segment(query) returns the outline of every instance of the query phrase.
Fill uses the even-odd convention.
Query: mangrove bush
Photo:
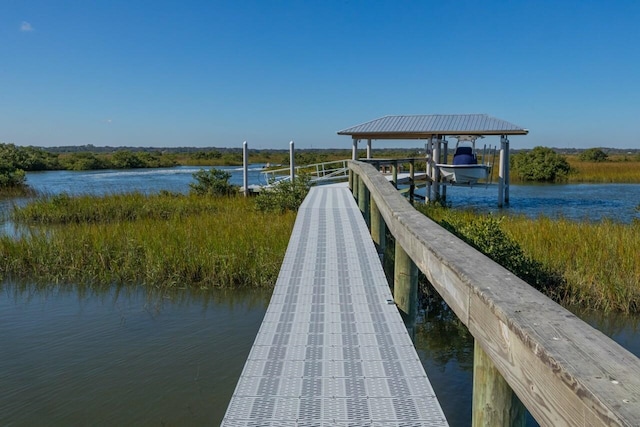
[[[286,180],[275,183],[270,187],[262,190],[260,194],[256,197],[256,205],[259,211],[266,212],[276,212],[297,211],[305,198],[310,188],[310,180],[308,176],[301,175],[296,177],[294,181]]]
[[[562,156],[558,154],[550,148],[539,146],[530,151],[516,154],[512,157],[511,166],[514,173],[514,178],[518,178],[522,181],[549,182],[565,181],[570,171],[570,166],[567,160]]]
[[[189,184],[191,191],[192,192],[198,195],[221,196],[229,196],[233,194],[237,194],[237,188],[229,183],[229,179],[231,178],[231,174],[228,172],[214,168],[208,170],[201,169],[192,175],[196,182]]]

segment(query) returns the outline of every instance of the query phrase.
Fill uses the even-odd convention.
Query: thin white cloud
[[[32,25],[28,22],[23,20],[20,26],[20,31],[25,32],[30,32],[35,30]]]

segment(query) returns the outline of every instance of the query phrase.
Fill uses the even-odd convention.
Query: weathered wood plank
[[[414,262],[467,327],[522,402],[542,425],[611,425],[636,426],[640,424],[640,359],[551,300],[417,211],[372,166],[359,162],[351,162],[350,167],[367,187],[388,228]]]

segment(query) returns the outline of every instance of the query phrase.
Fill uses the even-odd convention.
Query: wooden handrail
[[[613,425],[636,426],[640,424],[640,359],[541,293],[413,208],[403,196],[371,165],[351,160],[349,167],[359,185],[366,185],[368,196],[392,235],[464,324],[521,401],[540,424],[555,426]]]

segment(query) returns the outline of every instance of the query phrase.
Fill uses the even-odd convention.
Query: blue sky
[[[336,135],[336,131],[386,115],[413,114],[486,113],[530,129],[529,136],[511,137],[513,149],[538,145],[581,148],[595,147],[640,148],[640,1],[576,1],[243,1],[144,0],[64,1],[0,0],[0,142],[41,146],[94,144],[100,146],[240,146],[245,139],[251,148],[286,148],[292,138],[300,148],[350,147],[350,138]]]

